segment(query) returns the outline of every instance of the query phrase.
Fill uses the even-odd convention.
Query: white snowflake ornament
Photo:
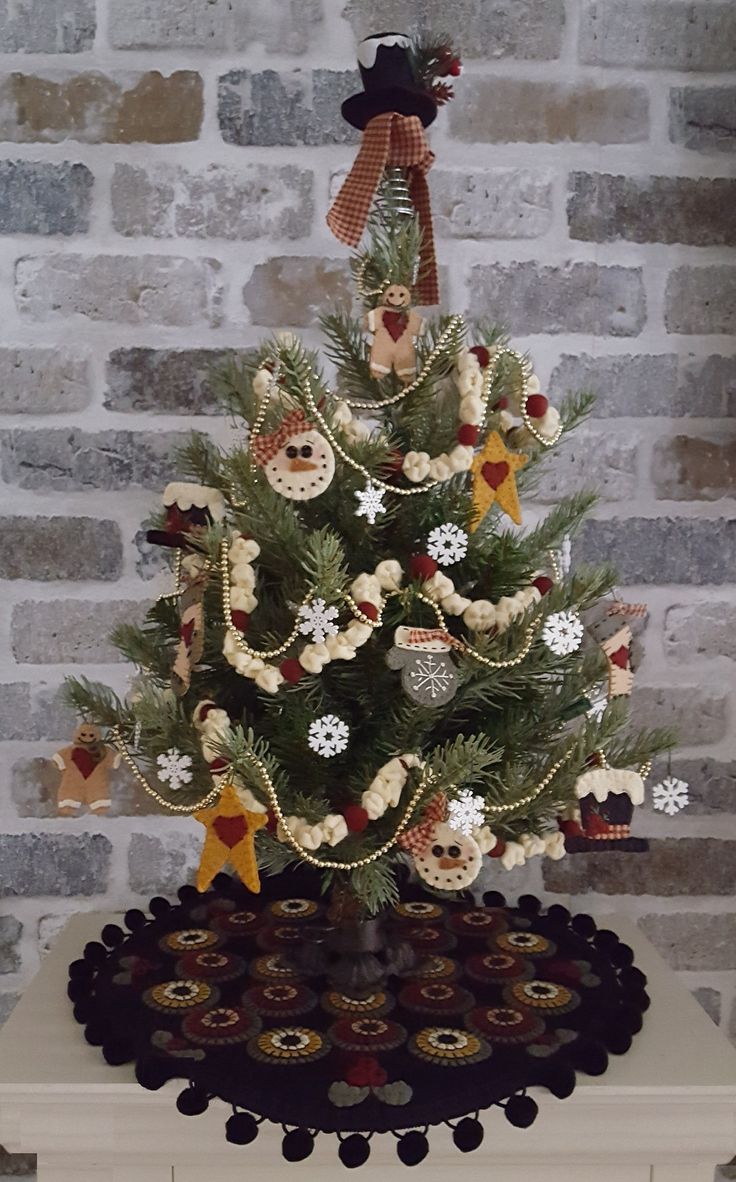
[[[584,632],[583,624],[578,613],[572,610],[554,613],[548,616],[542,631],[542,638],[545,643],[555,655],[562,656],[568,655],[576,651],[581,645]]]
[[[689,805],[689,787],[686,782],[669,774],[664,780],[653,786],[652,791],[653,806],[655,810],[662,811],[672,817]]]
[[[587,717],[591,718],[599,723],[608,705],[608,696],[605,685],[600,685],[589,694],[589,699],[590,705],[587,711]]]
[[[434,528],[428,536],[427,553],[441,566],[449,566],[461,560],[467,554],[468,534],[454,523],[447,522]]]
[[[301,621],[299,625],[299,633],[306,635],[310,635],[313,642],[319,644],[324,643],[326,638],[337,634],[338,628],[335,622],[339,613],[335,606],[326,606],[324,598],[315,598],[309,603],[301,606],[297,614]]]
[[[180,790],[182,786],[191,782],[193,777],[191,770],[192,760],[190,756],[182,753],[177,748],[171,748],[157,757],[157,776],[160,781],[167,784],[170,789],[175,792]]]
[[[448,802],[448,824],[451,829],[471,837],[475,828],[483,825],[485,817],[485,803],[482,797],[474,794],[468,789],[462,789],[457,796]]]
[[[308,745],[316,753],[324,758],[329,758],[344,751],[348,747],[349,729],[346,723],[334,714],[326,714],[310,723],[308,734]]]
[[[360,506],[355,510],[355,515],[365,517],[369,524],[374,525],[377,516],[386,512],[386,507],[383,500],[384,491],[369,480],[364,490],[355,490],[355,494]]]

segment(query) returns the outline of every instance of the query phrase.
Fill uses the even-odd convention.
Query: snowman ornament
[[[479,845],[473,837],[451,827],[447,819],[447,801],[444,794],[437,794],[428,804],[419,823],[398,838],[400,846],[412,855],[417,874],[432,887],[438,890],[451,891],[463,890],[475,880],[481,869],[482,855]]]
[[[273,489],[288,499],[302,501],[313,499],[325,491],[335,475],[335,457],[329,442],[306,419],[302,410],[296,409],[284,417],[276,431],[254,436],[251,441],[251,454]]]

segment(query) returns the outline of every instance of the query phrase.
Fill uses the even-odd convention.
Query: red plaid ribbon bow
[[[434,153],[429,149],[420,119],[416,116],[403,116],[393,111],[373,117],[365,127],[359,153],[327,216],[327,224],[337,238],[349,246],[357,246],[364,230],[375,192],[386,167],[404,167],[408,169],[409,194],[417,213],[422,233],[420,268],[416,289],[417,302],[428,306],[439,303],[439,290],[429,192],[426,176],[434,161]]]
[[[424,811],[420,822],[398,837],[398,844],[409,852],[415,857],[420,856],[427,850],[431,842],[433,829],[436,824],[445,820],[447,815],[447,800],[444,793],[439,793],[429,801]]]
[[[301,409],[295,409],[285,416],[277,430],[269,434],[262,434],[253,436],[250,442],[251,452],[257,464],[262,467],[278,453],[291,436],[312,429],[312,424],[307,421]]]

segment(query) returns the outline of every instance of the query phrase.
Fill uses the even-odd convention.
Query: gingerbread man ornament
[[[370,370],[372,377],[381,379],[394,370],[403,385],[409,384],[416,376],[417,369],[415,343],[424,326],[423,318],[411,307],[411,294],[408,288],[399,284],[391,284],[383,294],[382,304],[368,313],[366,326],[373,337],[370,355]]]
[[[98,727],[88,723],[81,723],[75,732],[72,744],[60,750],[51,758],[62,773],[57,796],[59,816],[74,816],[79,814],[84,803],[95,816],[108,813],[111,804],[109,784],[110,771],[120,765],[120,755],[105,744]]]

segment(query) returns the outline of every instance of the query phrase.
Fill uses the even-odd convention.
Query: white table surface
[[[579,1074],[574,1095],[561,1102],[542,1089],[533,1089],[541,1110],[531,1129],[514,1129],[496,1107],[481,1115],[486,1132],[483,1147],[466,1157],[457,1151],[446,1128],[430,1129],[430,1156],[417,1168],[425,1182],[447,1178],[448,1168],[468,1182],[492,1175],[493,1182],[525,1182],[533,1177],[544,1182],[710,1182],[714,1166],[736,1153],[736,1052],[631,922],[608,916],[598,925],[612,927],[635,950],[635,964],[647,974],[652,1005],[629,1054],[611,1057],[607,1073],[596,1078]],[[136,1083],[132,1065],[111,1068],[84,1039],[66,996],[67,966],[107,922],[120,921],[116,915],[87,914],[74,916],[0,1033],[0,1141],[9,1151],[39,1153],[39,1182],[272,1182],[286,1178],[345,1177],[332,1136],[318,1137],[314,1154],[306,1163],[286,1164],[280,1154],[281,1130],[265,1121],[253,1145],[233,1147],[223,1140],[228,1107],[215,1099],[205,1114],[194,1118],[181,1116],[173,1106],[182,1081],[172,1081],[158,1092],[147,1092]],[[388,1182],[405,1177],[407,1168],[397,1161],[393,1137],[374,1137],[370,1161],[359,1176]]]

